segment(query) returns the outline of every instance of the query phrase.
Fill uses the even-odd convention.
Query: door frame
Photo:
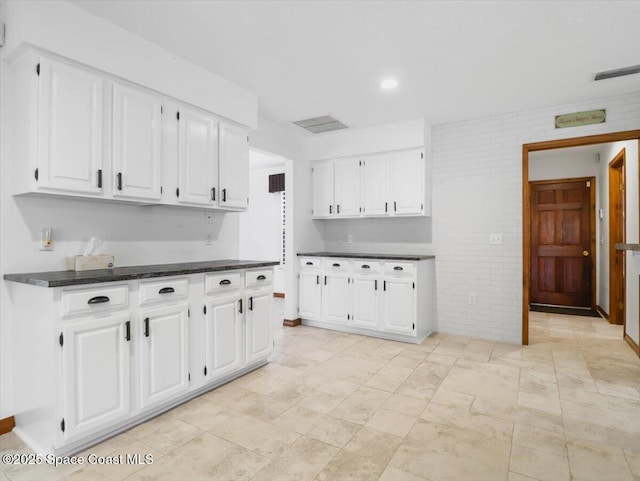
[[[530,195],[528,165],[529,161],[529,152],[581,146],[631,140],[636,140],[640,142],[640,130],[626,131],[546,141],[523,144],[522,149],[522,210],[523,222],[522,226],[523,240],[523,265],[522,312],[522,345],[529,345],[529,330],[530,274],[531,251],[530,204]],[[640,163],[640,153],[638,161]]]
[[[591,273],[591,282],[590,305],[591,309],[596,310],[596,304],[597,281],[596,270],[596,224],[595,220],[596,214],[596,177],[577,177],[575,178],[556,179],[533,181],[529,181],[529,187],[536,185],[553,184],[571,182],[591,182],[589,189],[589,210],[590,226],[589,230],[590,242],[589,241],[592,262]],[[529,289],[529,297],[531,292]]]
[[[620,222],[622,222],[622,244],[626,239],[626,223],[624,219],[626,218],[626,191],[622,197],[622,220],[616,215],[612,215],[614,210],[611,202],[612,192],[615,187],[612,182],[613,178],[610,172],[622,168],[622,174],[621,183],[626,186],[626,149],[624,148],[608,163],[609,183],[608,187],[609,203],[609,298],[609,321],[613,324],[623,325],[624,336],[626,333],[626,306],[624,305],[625,299],[626,287],[623,274],[625,268],[621,266],[616,270],[614,260],[616,256],[615,242],[613,242],[614,234],[620,227]],[[613,306],[623,300],[622,315],[622,319],[617,318],[618,309],[614,310]],[[626,258],[625,251],[622,251],[623,263],[626,262]],[[620,279],[623,279],[620,285]],[[620,269],[620,272],[615,272]]]

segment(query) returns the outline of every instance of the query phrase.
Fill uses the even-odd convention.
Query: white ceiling
[[[598,98],[640,90],[640,74],[593,83],[595,72],[640,64],[640,1],[625,1],[339,1],[72,0],[77,5],[247,89],[258,95],[260,115],[285,123],[330,113],[351,127],[363,127],[422,117],[433,124]],[[378,84],[387,74],[396,77],[401,83],[395,92],[382,92]]]
[[[596,144],[581,146],[530,152],[529,157],[529,162],[540,160],[553,160],[557,162],[572,161],[576,161],[595,162],[595,155],[607,149],[612,143],[602,143],[600,144]]]

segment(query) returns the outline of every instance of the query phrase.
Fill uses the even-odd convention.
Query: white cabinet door
[[[379,301],[379,290],[382,286],[382,281],[373,276],[359,275],[355,275],[353,279],[352,290],[352,320],[354,325],[365,328],[377,330],[379,327],[379,312],[380,308]]]
[[[101,182],[103,163],[103,80],[98,76],[80,69],[42,57],[39,64],[38,95],[38,134],[37,167],[35,175],[39,189],[88,194],[102,194]]]
[[[128,312],[110,316],[93,318],[76,322],[65,322],[62,334],[62,354],[63,418],[65,437],[71,437],[106,426],[128,415],[130,411],[130,327]]]
[[[241,344],[241,315],[244,308],[242,298],[238,296],[225,296],[212,299],[206,303],[205,328],[205,348],[206,352],[205,379],[210,381],[230,373],[242,366]]]
[[[267,357],[271,351],[273,344],[273,294],[271,290],[265,291],[248,292],[246,302],[247,306],[246,317],[246,362],[250,363]]]
[[[422,213],[424,206],[424,191],[425,177],[423,152],[420,150],[413,150],[409,151],[396,152],[392,157],[389,163],[390,168],[389,207],[393,215],[413,215]]]
[[[188,338],[188,308],[186,304],[179,305],[140,312],[140,362],[140,400],[142,408],[169,399],[187,391],[188,387],[189,361]]]
[[[366,216],[380,216],[389,215],[389,208],[388,187],[389,183],[388,160],[388,154],[382,154],[380,155],[369,156],[362,160],[362,182],[363,214]]]
[[[216,203],[212,200],[217,194],[216,190],[218,183],[218,133],[217,122],[214,117],[182,107],[178,112],[178,188],[176,195],[179,203],[212,207]]]
[[[335,212],[337,217],[348,217],[359,216],[361,211],[361,181],[360,177],[361,167],[361,160],[357,159],[343,159],[335,161]]]
[[[401,334],[415,334],[415,291],[413,287],[414,283],[412,279],[387,277],[383,282],[383,298],[382,302],[383,306],[382,315],[383,315],[382,324],[384,330]]]
[[[312,212],[313,217],[328,217],[333,216],[335,212],[334,207],[334,161],[316,162],[312,168],[312,195],[313,197]]]
[[[114,186],[112,190],[114,197],[129,197],[141,199],[159,200],[161,196],[161,102],[159,98],[141,90],[115,83],[113,86],[112,127],[112,147]]]
[[[324,321],[344,324],[348,324],[349,292],[349,278],[347,273],[340,272],[326,274],[323,279],[322,298],[323,303],[322,308],[322,315]]]
[[[249,200],[249,155],[247,131],[240,128],[220,123],[219,154],[219,182],[220,196],[219,203],[221,207],[243,209],[247,208]]]
[[[301,318],[316,320],[321,319],[321,280],[322,276],[320,270],[312,269],[314,270],[301,270],[299,278],[299,291],[298,295],[299,307],[299,314]]]

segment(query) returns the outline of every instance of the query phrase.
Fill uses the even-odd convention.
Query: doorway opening
[[[611,250],[617,252],[615,245],[619,237],[610,236],[608,225],[609,212],[608,203],[601,200],[609,197],[608,167],[613,155],[603,158],[597,169],[600,173],[607,172],[606,176],[591,180],[592,174],[583,172],[577,175],[573,172],[567,174],[566,164],[551,160],[546,164],[560,166],[554,178],[546,178],[532,171],[539,155],[546,153],[557,158],[563,151],[579,148],[588,151],[589,146],[613,148],[613,143],[632,141],[634,148],[633,162],[640,163],[637,152],[640,139],[640,130],[631,131],[526,144],[523,146],[523,272],[522,345],[529,345],[529,313],[532,303],[555,307],[584,308],[590,311],[597,310],[606,318],[611,319],[601,304],[610,310],[609,297],[610,290],[609,269]],[[576,234],[587,229],[581,221],[585,218],[576,207],[580,197],[583,201],[585,194],[589,200],[590,207],[587,216],[588,234],[582,237],[588,238],[588,244],[580,244],[585,239],[578,239]],[[535,273],[538,291],[556,291],[557,296],[549,303],[533,295]],[[545,230],[542,240],[556,242],[550,246],[535,246],[531,234],[538,234],[538,241],[541,228]],[[536,207],[544,213],[534,229],[532,212]],[[573,182],[583,182],[584,192],[579,195],[574,187]],[[637,339],[640,328],[640,318],[632,324]],[[557,181],[545,187],[537,187],[543,179]],[[640,230],[624,219],[622,229],[633,227],[633,231]],[[637,218],[640,205],[640,199],[633,207],[633,215]],[[635,166],[633,181],[636,186],[640,181]],[[565,229],[562,237],[555,236],[557,228]],[[624,335],[627,340],[626,320],[623,315]],[[538,272],[534,273],[532,266],[534,259],[537,263]],[[578,290],[582,292],[580,300],[576,300]],[[593,163],[598,163],[599,159],[594,154]],[[586,191],[587,183],[591,181],[590,191]],[[594,191],[597,201],[593,201]],[[540,270],[544,271],[540,280]],[[565,297],[573,297],[568,302]],[[630,158],[627,154],[627,167]]]
[[[625,175],[626,149],[623,148],[611,161],[608,167],[609,171],[609,252],[610,262],[609,267],[610,289],[610,315],[609,319],[611,323],[623,325],[625,317],[625,268],[626,260],[625,251],[615,250],[615,244],[625,243],[626,236],[625,227],[626,208],[625,189]]]

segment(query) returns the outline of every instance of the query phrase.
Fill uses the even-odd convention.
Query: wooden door
[[[593,308],[594,267],[593,250],[595,239],[593,219],[595,208],[595,179],[573,179],[533,182],[531,184],[531,303]]]
[[[616,250],[615,243],[625,243],[625,209],[626,205],[625,198],[625,149],[622,149],[609,164],[609,267],[610,287],[609,310],[609,323],[623,325],[625,318],[625,251]]]

